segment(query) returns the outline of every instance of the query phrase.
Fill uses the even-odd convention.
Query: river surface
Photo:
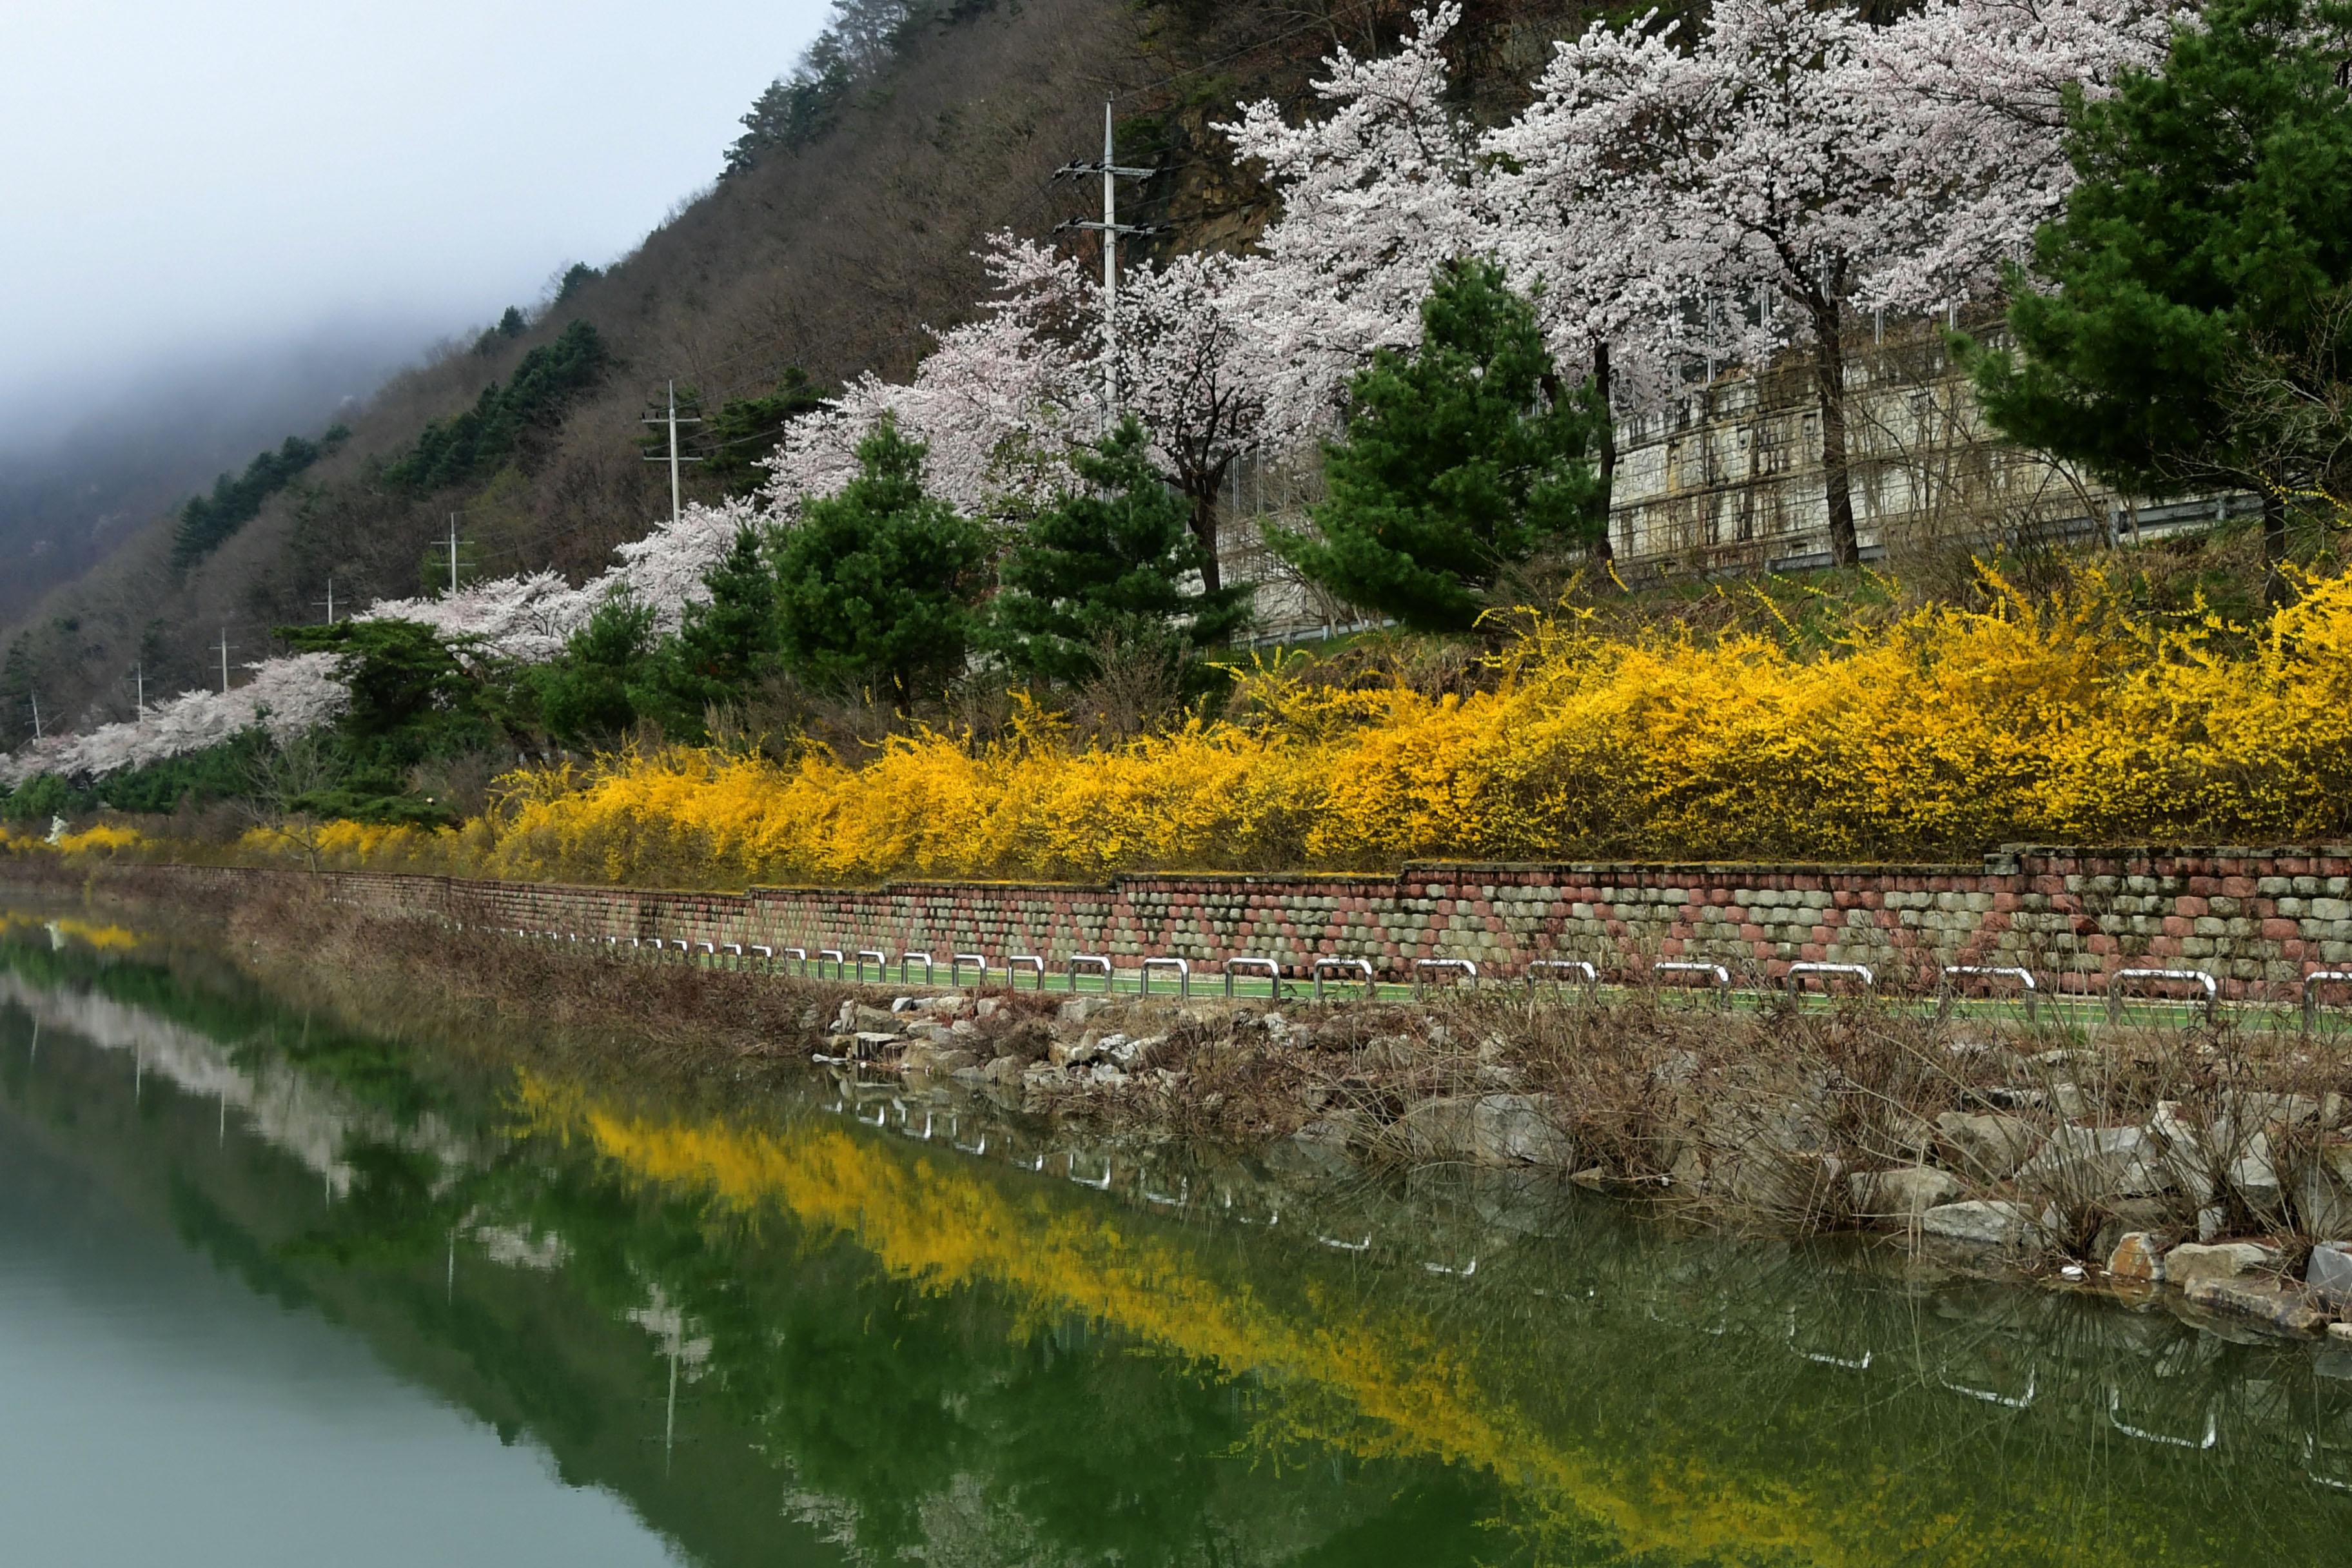
[[[1444,1172],[1384,1182],[1306,1157],[1097,1141],[818,1075],[761,1089],[580,1077],[541,1039],[388,1043],[273,998],[214,955],[89,917],[0,915],[0,1563],[37,1564],[2312,1564],[2352,1562],[2352,1352],[2200,1328],[2166,1305],[1962,1279],[1882,1248],[1761,1245],[1682,1235],[1548,1184]]]

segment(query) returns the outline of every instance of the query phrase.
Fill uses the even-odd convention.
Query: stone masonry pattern
[[[1225,958],[1259,955],[1304,978],[1318,956],[1368,959],[1384,980],[1411,979],[1417,959],[1471,959],[1486,975],[1517,976],[1535,960],[1582,960],[1614,976],[1669,960],[1720,963],[1744,986],[1779,981],[1795,963],[1866,963],[1885,985],[1929,988],[1946,965],[2026,967],[2049,989],[2097,992],[2115,970],[2136,967],[2203,970],[2232,998],[2294,999],[2311,973],[2352,969],[2352,846],[2307,848],[2001,849],[1978,866],[1415,864],[1394,875],[1149,874],[1121,877],[1108,885],[905,882],[871,889],[758,888],[738,894],[563,886],[364,873],[320,873],[338,899],[369,908],[439,917],[473,928],[768,947],[932,954],[943,974],[952,953],[1037,955],[1057,974],[1076,953],[1105,955],[1128,971],[1148,957],[1181,957],[1212,974]],[[307,873],[189,869],[191,878],[303,878]],[[2326,998],[2352,1002],[2352,982]]]

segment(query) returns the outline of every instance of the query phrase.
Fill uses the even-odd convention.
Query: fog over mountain
[[[198,7],[160,0],[86,0],[71,6],[0,8],[0,147],[9,154],[9,200],[0,204],[0,549],[17,568],[0,583],[1,615],[82,562],[134,510],[141,521],[259,447],[324,424],[341,397],[363,395],[431,343],[535,301],[569,262],[608,263],[716,174],[744,109],[823,26],[825,0],[717,0],[685,17],[607,0],[415,0],[392,7],[320,6],[285,0]]]

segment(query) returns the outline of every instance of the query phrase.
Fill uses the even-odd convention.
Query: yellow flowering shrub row
[[[1746,632],[1701,638],[1684,629],[1612,638],[1575,615],[1533,621],[1496,658],[1487,689],[1433,698],[1400,683],[1343,689],[1303,679],[1297,661],[1244,673],[1229,716],[1114,746],[1078,744],[1034,710],[997,742],[923,731],[855,763],[814,747],[790,763],[715,751],[672,749],[509,776],[499,806],[455,833],[338,827],[328,863],[456,870],[522,879],[696,883],[868,882],[892,877],[1088,878],[1128,868],[1378,868],[1412,858],[1889,860],[1971,855],[2000,841],[2290,841],[2341,835],[2352,812],[2352,580],[2319,580],[2256,631],[2199,616],[2151,621],[2088,572],[2060,597],[2034,602],[2002,587],[1985,609],[1935,605],[1879,626],[1850,625],[1822,652]]]

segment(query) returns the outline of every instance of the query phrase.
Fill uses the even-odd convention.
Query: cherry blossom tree
[[[1414,15],[1414,28],[1392,55],[1364,59],[1343,48],[1328,58],[1328,74],[1312,87],[1329,112],[1293,126],[1271,100],[1248,105],[1238,121],[1221,126],[1240,159],[1258,163],[1281,196],[1282,212],[1230,281],[1232,318],[1243,322],[1263,369],[1266,437],[1284,443],[1313,442],[1333,431],[1348,380],[1381,347],[1405,349],[1418,340],[1420,306],[1440,265],[1492,245],[1474,204],[1474,137],[1446,100],[1450,76],[1441,46],[1460,18],[1460,5],[1452,1]]]

